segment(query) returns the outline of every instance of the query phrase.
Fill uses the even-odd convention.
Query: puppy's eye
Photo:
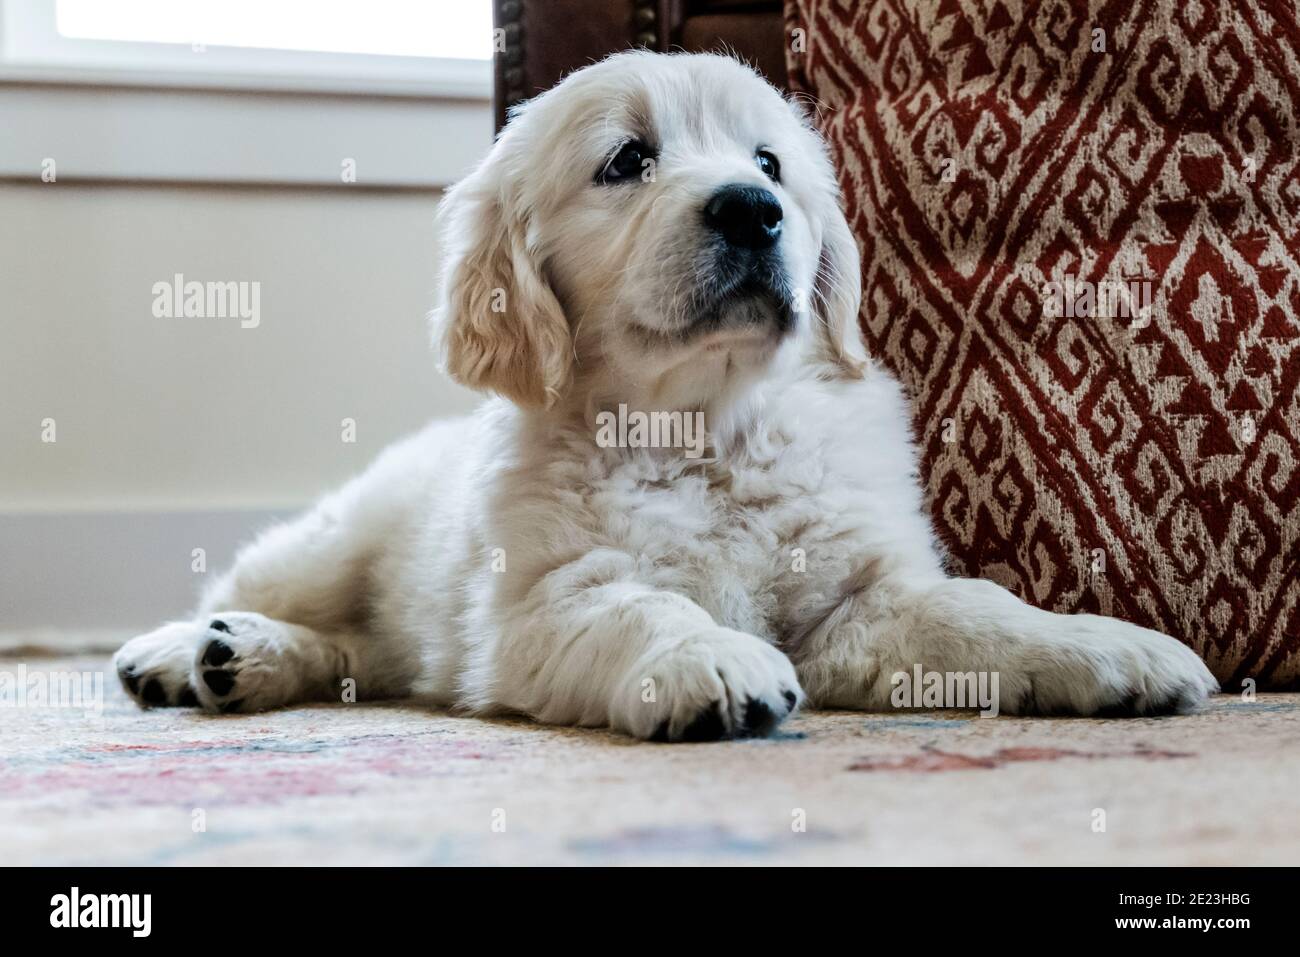
[[[757,151],[756,160],[760,170],[774,182],[779,184],[780,180],[780,165],[779,161],[774,154],[765,149]]]
[[[619,150],[607,163],[597,175],[596,180],[601,183],[617,182],[634,179],[642,175],[647,160],[652,160],[654,156],[653,150],[641,140],[633,140],[624,144]]]

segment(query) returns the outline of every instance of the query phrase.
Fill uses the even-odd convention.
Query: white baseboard
[[[9,659],[35,659],[53,657],[104,655],[113,653],[127,640],[140,633],[138,628],[99,629],[42,627],[0,632],[0,662]]]
[[[111,646],[125,632],[133,634],[189,612],[206,582],[229,566],[237,548],[252,538],[259,529],[292,513],[259,510],[117,513],[0,514],[0,651],[7,646],[36,646],[57,640],[57,633],[75,629],[79,634],[70,639],[82,644]],[[202,549],[203,571],[195,571],[195,549]]]

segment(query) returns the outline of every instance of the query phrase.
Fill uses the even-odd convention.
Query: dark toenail
[[[787,690],[783,694],[784,699],[791,710],[793,710],[797,702],[797,695],[792,691]]]
[[[748,699],[745,706],[744,725],[741,732],[742,736],[760,736],[765,735],[776,725],[776,716],[770,707],[763,701],[756,699]]]
[[[221,705],[220,708],[221,713],[231,713],[238,712],[242,704],[242,699],[238,699],[233,701],[227,702]]]
[[[699,714],[684,731],[682,735],[682,741],[693,742],[716,741],[727,736],[726,727],[720,712],[720,704],[715,702],[713,706]]]
[[[665,719],[657,728],[650,740],[656,742],[667,742],[669,739],[669,721]]]
[[[231,633],[231,630],[225,622],[219,619],[214,619],[209,623],[209,628],[215,630],[227,633]]]
[[[162,685],[156,678],[150,678],[143,687],[142,694],[143,700],[147,703],[155,705],[165,703],[166,695]]]
[[[216,695],[223,696],[229,693],[235,684],[235,677],[228,672],[219,670],[208,670],[203,673],[204,682]]]
[[[224,664],[234,657],[234,651],[225,643],[219,639],[214,639],[207,646],[202,657],[201,664],[218,667]]]
[[[178,697],[177,705],[181,707],[197,707],[199,703],[195,692],[193,688],[187,685]]]
[[[1095,717],[1106,718],[1115,718],[1135,716],[1139,714],[1139,691],[1128,691],[1123,699],[1097,709],[1095,713]]]
[[[126,669],[119,671],[119,676],[123,683],[132,694],[138,693],[139,683],[139,678],[131,667],[126,668]]]

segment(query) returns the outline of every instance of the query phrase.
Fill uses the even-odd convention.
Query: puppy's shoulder
[[[774,383],[767,391],[764,404],[770,415],[790,425],[795,434],[805,436],[824,435],[829,438],[864,437],[885,437],[881,433],[910,442],[911,403],[898,380],[878,363],[870,361],[861,379],[826,375],[820,367],[813,365],[801,366],[783,381]]]

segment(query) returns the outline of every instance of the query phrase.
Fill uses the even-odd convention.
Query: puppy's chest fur
[[[516,422],[507,433],[524,453],[515,459],[506,488],[490,513],[502,522],[487,538],[493,542],[512,531],[528,543],[548,545],[547,560],[526,568],[520,579],[520,598],[538,579],[597,554],[595,580],[611,575],[687,596],[724,626],[766,638],[790,650],[849,597],[879,587],[887,578],[920,582],[943,574],[932,527],[922,508],[908,410],[895,379],[874,369],[864,380],[841,386],[812,376],[771,382],[734,440],[706,449],[702,458],[688,459],[682,449],[596,449],[591,432],[575,421],[552,430]]]
[[[845,507],[847,476],[839,474],[815,441],[798,442],[776,429],[738,449],[693,462],[678,455],[634,455],[612,465],[607,475],[591,484],[591,503],[612,542],[637,556],[642,571],[654,584],[687,595],[722,624],[782,644],[792,643],[833,609],[871,563],[864,546],[871,536],[865,512]]]

